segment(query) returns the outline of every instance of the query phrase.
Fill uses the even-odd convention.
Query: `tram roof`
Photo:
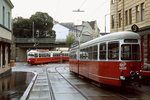
[[[121,32],[117,32],[105,35],[92,40],[87,42],[80,45],[81,47],[84,46],[82,47],[86,46],[91,45],[95,43],[109,41],[115,40],[128,39],[140,39],[140,35],[136,33],[129,31],[123,31]]]

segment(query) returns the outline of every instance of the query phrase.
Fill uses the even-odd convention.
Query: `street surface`
[[[14,71],[32,71],[37,73],[38,75],[30,92],[29,91],[28,100],[150,100],[150,86],[141,85],[143,86],[142,87],[128,86],[130,87],[124,88],[118,88],[110,86],[100,86],[91,81],[88,80],[69,71],[69,64],[64,64],[56,63],[58,64],[53,63],[36,65],[30,65],[26,63],[17,63],[14,65],[16,66],[11,69]]]

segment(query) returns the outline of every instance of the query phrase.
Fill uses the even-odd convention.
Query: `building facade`
[[[11,9],[14,7],[10,0],[0,0],[0,77],[2,77],[3,76],[5,72],[10,72],[11,68],[10,67],[10,49],[12,41],[12,26],[11,22],[12,24],[11,17]]]
[[[80,42],[83,43],[93,39],[99,37],[100,30],[99,29],[96,21],[82,21],[82,24],[80,25],[76,25],[76,28],[80,31],[79,34],[80,38]]]
[[[142,44],[141,42],[142,48],[142,60],[144,64],[149,64],[150,62],[150,0],[111,0],[110,16],[110,29],[111,33],[114,32],[129,30],[133,30],[140,34],[141,36]]]

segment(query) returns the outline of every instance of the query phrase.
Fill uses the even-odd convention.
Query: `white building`
[[[97,22],[96,21],[92,21],[88,22],[89,21],[84,21],[83,20],[82,25],[77,25],[76,27],[79,31],[80,29],[79,35],[78,35],[80,39],[80,42],[83,43],[90,40],[95,38],[99,36],[100,31],[97,25]]]
[[[53,29],[56,33],[55,32],[56,36],[56,40],[60,39],[65,40],[67,36],[69,33],[69,29],[66,27],[58,23],[54,25],[53,28]]]
[[[11,17],[12,13],[11,15],[11,9],[14,7],[10,0],[0,0],[0,77],[4,76],[6,74],[4,73],[10,72],[11,68],[10,67],[10,48],[12,40],[12,26],[11,28],[12,24],[11,24],[12,22]]]

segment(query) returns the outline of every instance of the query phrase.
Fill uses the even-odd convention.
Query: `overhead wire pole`
[[[32,24],[32,37],[34,41],[34,21]]]
[[[78,54],[80,51],[80,41],[79,34],[77,32],[78,36],[78,41],[79,45],[78,43],[79,47],[78,45],[79,50]],[[80,10],[80,8],[76,10],[71,11],[74,12],[86,12],[84,10]],[[77,26],[76,28],[76,33],[77,31]],[[79,59],[79,58],[80,57],[76,58]],[[78,65],[78,67],[79,67],[79,66]]]
[[[105,34],[106,32],[106,17],[111,14],[106,14],[105,17]]]

